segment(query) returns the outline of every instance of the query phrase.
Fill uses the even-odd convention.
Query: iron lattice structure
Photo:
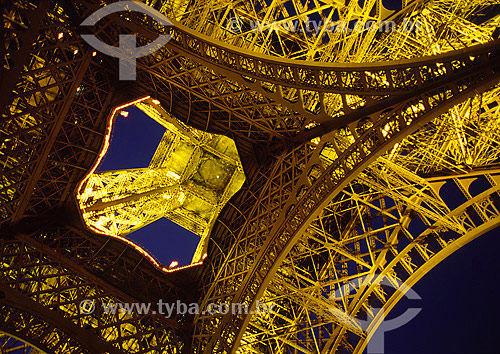
[[[382,318],[376,307],[389,311],[401,297],[399,281],[411,286],[453,251],[500,223],[499,119],[498,88],[500,77],[497,1],[404,1],[400,10],[387,11],[378,0],[348,1],[342,4],[310,1],[236,2],[205,0],[147,1],[175,23],[166,27],[139,13],[127,12],[107,16],[95,28],[82,29],[80,22],[109,1],[33,1],[2,1],[3,26],[0,145],[1,250],[0,274],[1,350],[52,353],[227,353],[361,353]],[[247,180],[220,213],[211,228],[204,264],[168,273],[144,252],[124,240],[87,231],[77,210],[76,191],[100,159],[116,108],[151,95],[167,113],[188,126],[234,139]],[[201,308],[210,303],[248,303],[253,309],[257,300],[274,305],[275,313],[265,316],[239,314],[162,316],[155,314],[83,312],[79,305],[84,298],[98,303],[199,301]],[[137,61],[137,81],[119,82],[116,60],[94,51],[79,36],[88,29],[108,44],[117,45],[120,33],[136,33],[139,45],[152,41],[161,33],[173,36],[165,47]],[[317,23],[392,20],[398,28],[390,31],[332,31],[321,25],[313,33],[307,29],[313,19]],[[399,280],[391,287],[367,283],[342,298],[330,297],[354,278],[368,275]],[[367,331],[334,315],[332,309],[353,317],[373,319]],[[418,30],[397,30],[409,20],[418,23]],[[452,202],[446,197],[451,189],[459,197]]]
[[[112,236],[124,236],[162,217],[166,217],[201,237],[198,248],[193,257],[193,263],[200,262],[206,253],[209,232],[222,208],[241,187],[245,179],[237,149],[233,141],[227,137],[204,132],[186,126],[170,115],[159,106],[159,101],[148,98],[135,104],[166,129],[149,165],[145,168],[94,173],[81,182],[77,195],[83,219],[88,227],[96,232]]]

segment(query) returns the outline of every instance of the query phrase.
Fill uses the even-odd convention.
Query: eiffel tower
[[[339,1],[260,0],[239,2],[208,0],[151,0],[145,2],[173,22],[168,27],[139,12],[125,11],[104,17],[94,27],[79,26],[85,18],[113,1],[16,0],[2,2],[2,50],[0,149],[0,312],[1,352],[14,353],[362,353],[383,318],[402,297],[404,292],[452,252],[500,224],[499,112],[500,52],[498,2],[473,0],[403,1],[397,10],[386,9],[381,0]],[[174,202],[195,189],[189,178],[161,167],[168,150],[163,139],[150,166],[140,171],[94,172],[106,150],[113,122],[125,106],[136,105],[176,132],[179,146],[194,145],[190,159],[213,156],[211,161],[232,161],[227,186],[212,193],[211,215],[194,222]],[[126,238],[128,233],[168,214],[202,237],[191,265],[173,272]],[[172,36],[165,46],[136,61],[136,81],[119,80],[119,61],[96,50],[80,37],[87,32],[112,46],[119,46],[119,34],[136,34],[138,45],[144,45],[165,34]],[[99,304],[156,303],[161,299],[165,303],[233,304],[244,303],[253,311],[258,303],[272,305],[273,312],[261,315],[229,312],[165,315],[153,311],[106,313]],[[363,282],[340,297],[332,296],[347,289],[355,278],[392,279],[392,283]],[[363,24],[361,29],[329,27],[327,23]],[[368,318],[371,325],[363,329],[352,318]],[[81,301],[90,301],[95,311],[85,311]],[[394,24],[394,28],[372,30],[378,24]],[[238,150],[215,148],[222,141]]]

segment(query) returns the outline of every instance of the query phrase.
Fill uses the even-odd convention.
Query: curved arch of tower
[[[84,19],[110,1],[64,1],[30,0],[2,4],[4,47],[2,51],[0,149],[0,352],[38,353],[362,353],[384,317],[417,281],[454,251],[500,224],[500,85],[500,4],[495,1],[403,1],[397,9],[386,9],[380,0],[350,1],[339,3],[257,0],[250,2],[202,0],[143,1],[170,19],[173,25],[164,26],[141,13],[124,11],[102,18],[95,27],[79,26]],[[168,129],[151,163],[142,169],[93,173],[108,147],[113,121],[124,106],[135,104]],[[202,236],[191,266],[173,272],[126,238],[128,233],[160,217],[168,217]],[[118,60],[94,50],[79,35],[91,33],[110,45],[119,45],[119,34],[134,33],[139,46],[166,34],[172,36],[165,46],[136,60],[136,81],[119,81]],[[211,304],[246,304],[253,312],[258,304],[273,308],[272,313],[205,313],[164,316],[153,310],[145,314],[103,312],[101,304],[159,302],[197,302],[202,309]],[[369,319],[369,326],[361,326],[360,318]]]

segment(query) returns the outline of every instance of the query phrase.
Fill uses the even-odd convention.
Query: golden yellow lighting
[[[118,112],[125,108],[140,102],[150,99],[150,96],[146,96],[127,103],[115,108],[109,117],[104,138],[104,142],[103,147],[99,155],[94,164],[85,177],[81,180],[76,189],[76,195],[80,194],[84,185],[97,168],[106,154],[110,144],[110,139],[114,121],[117,116]],[[133,248],[149,260],[157,268],[167,273],[178,271],[188,268],[195,267],[203,264],[203,260],[184,266],[173,269],[164,266],[155,259],[145,250],[131,241],[121,236],[108,233],[105,233],[101,230],[89,225],[88,228],[98,234],[106,234],[106,235],[117,239]],[[204,254],[203,259],[206,259],[206,254]]]
[[[180,176],[176,173],[172,171],[168,171],[167,174],[169,176],[177,180],[181,179],[180,178]]]
[[[115,108],[109,120],[102,150],[95,165],[78,187],[77,198],[82,195],[83,188],[87,197],[80,198],[84,204],[88,202],[81,210],[83,220],[90,220],[86,227],[97,233],[107,235],[123,241],[148,258],[150,262],[163,271],[172,272],[202,264],[206,256],[206,245],[211,224],[224,204],[222,199],[235,192],[244,181],[244,177],[235,146],[231,149],[227,149],[227,138],[222,136],[210,136],[210,140],[203,137],[207,134],[190,128],[175,120],[163,111],[158,101],[148,96]],[[137,176],[144,176],[138,183],[144,183],[150,179],[152,184],[159,183],[157,187],[164,189],[154,196],[147,191],[145,196],[156,203],[156,198],[162,198],[143,214],[133,221],[137,224],[149,222],[149,211],[158,209],[158,214],[168,218],[173,217],[175,222],[199,235],[201,239],[191,264],[180,268],[178,264],[167,266],[156,261],[148,252],[124,237],[132,228],[129,223],[124,222],[114,214],[111,218],[106,214],[99,216],[96,210],[90,210],[88,206],[98,199],[108,204],[109,213],[121,213],[127,215],[120,207],[119,189],[114,189],[106,183],[102,186],[97,182],[95,190],[90,187],[97,177],[91,176],[109,148],[111,128],[118,114],[127,117],[129,113],[123,109],[134,104],[167,127],[167,131],[158,149],[159,153],[154,155],[169,157],[154,164],[162,163],[146,172],[139,171]],[[99,194],[102,188],[109,188],[117,195],[107,196]],[[192,179],[191,174],[196,171],[198,179]],[[218,190],[226,184],[226,189],[223,193]],[[105,175],[95,174],[106,180]],[[84,199],[92,194],[91,200]],[[202,146],[197,143],[201,138]],[[172,140],[175,144],[169,142],[167,138]],[[124,198],[130,198],[129,194],[124,196]],[[196,168],[192,172],[188,168]]]

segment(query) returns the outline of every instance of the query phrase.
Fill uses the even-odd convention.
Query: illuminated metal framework
[[[117,61],[86,46],[79,35],[79,22],[107,2],[84,0],[72,1],[12,1],[2,7],[5,48],[2,52],[0,169],[1,231],[0,278],[1,348],[68,353],[231,353],[361,353],[382,318],[372,309],[383,308],[386,315],[403,294],[388,286],[366,285],[337,300],[330,296],[358,276],[391,277],[411,286],[454,250],[498,225],[500,220],[499,109],[500,53],[498,3],[494,1],[460,1],[406,2],[399,11],[384,10],[380,0],[348,1],[344,4],[292,1],[236,2],[205,0],[147,1],[176,24],[163,27],[139,13],[120,13],[102,19],[92,31],[110,45],[118,44],[118,33],[137,33],[139,46],[162,34],[170,34],[173,38],[159,51],[137,60],[137,81],[125,84],[117,80]],[[213,222],[203,265],[168,273],[142,250],[119,238],[100,235],[85,229],[77,211],[76,190],[103,154],[115,108],[147,96],[182,126],[227,136],[235,142],[247,182],[235,194]],[[275,305],[272,315],[219,314],[180,315],[169,319],[159,315],[84,313],[78,304],[85,298],[101,303],[199,301],[201,309],[209,303],[249,303],[252,309],[257,300]],[[391,20],[395,30],[330,31],[326,26],[309,27],[313,20],[318,23]],[[124,181],[122,192],[132,188],[137,195],[173,184],[166,169],[159,184],[134,189],[140,174]],[[104,212],[113,200],[90,201],[82,198],[84,214]],[[374,319],[367,332],[333,314],[342,312],[349,316]],[[131,230],[158,216],[158,212],[128,224]],[[121,207],[122,225],[134,215]],[[446,196],[452,190],[460,201],[453,204]],[[410,20],[418,27],[406,31],[404,24]]]
[[[245,179],[242,167],[234,141],[224,136],[207,133],[188,127],[167,113],[156,100],[147,99],[135,104],[166,129],[159,145],[148,167],[139,169],[92,173],[80,188],[77,196],[84,220],[87,226],[96,232],[112,236],[124,236],[162,217],[168,218],[201,237],[198,248],[193,257],[193,264],[201,261],[207,247],[209,232],[222,208],[241,187]]]

